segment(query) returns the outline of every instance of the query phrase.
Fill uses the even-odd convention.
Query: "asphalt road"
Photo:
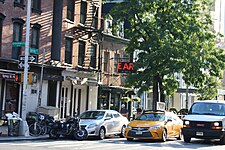
[[[216,141],[209,141],[193,139],[191,143],[185,143],[182,141],[178,141],[175,139],[169,139],[169,140],[165,142],[151,141],[138,141],[128,142],[125,138],[121,138],[113,137],[114,138],[109,138],[102,140],[96,140],[92,139],[81,141],[70,140],[66,139],[52,140],[41,140],[23,141],[5,142],[1,142],[0,145],[0,149],[3,150],[142,150],[140,149],[147,150],[170,150],[174,149],[181,150],[191,150],[195,149],[200,150],[210,150],[214,149],[219,150],[225,150],[225,145],[221,145]]]

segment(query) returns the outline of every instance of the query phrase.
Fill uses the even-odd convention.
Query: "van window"
[[[194,103],[191,108],[189,113],[192,114],[196,114],[211,115],[215,115],[224,116],[225,114],[225,104],[217,103],[208,103],[198,102],[200,103],[196,102],[198,103]]]

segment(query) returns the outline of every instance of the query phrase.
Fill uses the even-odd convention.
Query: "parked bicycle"
[[[50,130],[51,129],[54,122],[54,118],[53,117],[43,113],[29,112],[26,119],[28,123],[30,135],[32,136],[36,136],[48,134]]]

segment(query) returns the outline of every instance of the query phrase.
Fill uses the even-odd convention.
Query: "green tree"
[[[126,0],[118,4],[112,9],[111,14],[115,20],[119,23],[124,20],[129,22],[131,27],[130,29],[126,30],[127,36],[130,40],[130,41],[125,50],[129,53],[133,53],[135,50],[139,50],[138,57],[135,63],[135,68],[139,69],[134,73],[130,74],[127,78],[127,85],[141,90],[139,91],[146,91],[151,88],[153,88],[153,105],[156,109],[156,103],[159,99],[159,91],[160,93],[160,101],[164,101],[164,93],[171,95],[175,92],[178,87],[178,84],[174,76],[174,73],[182,73],[184,81],[188,86],[192,85],[198,88],[203,88],[208,75],[211,76],[220,77],[221,70],[224,69],[224,64],[225,58],[223,50],[216,47],[217,34],[212,29],[212,25],[213,23],[209,13],[209,9],[211,5],[210,0],[130,0]]]

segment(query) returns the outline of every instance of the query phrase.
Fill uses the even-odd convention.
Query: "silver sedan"
[[[88,132],[88,136],[94,136],[102,140],[107,136],[112,135],[120,135],[120,137],[124,137],[125,128],[129,122],[127,118],[123,116],[118,112],[114,110],[88,110],[90,111],[83,112],[80,116],[80,123],[81,127],[86,129]]]

